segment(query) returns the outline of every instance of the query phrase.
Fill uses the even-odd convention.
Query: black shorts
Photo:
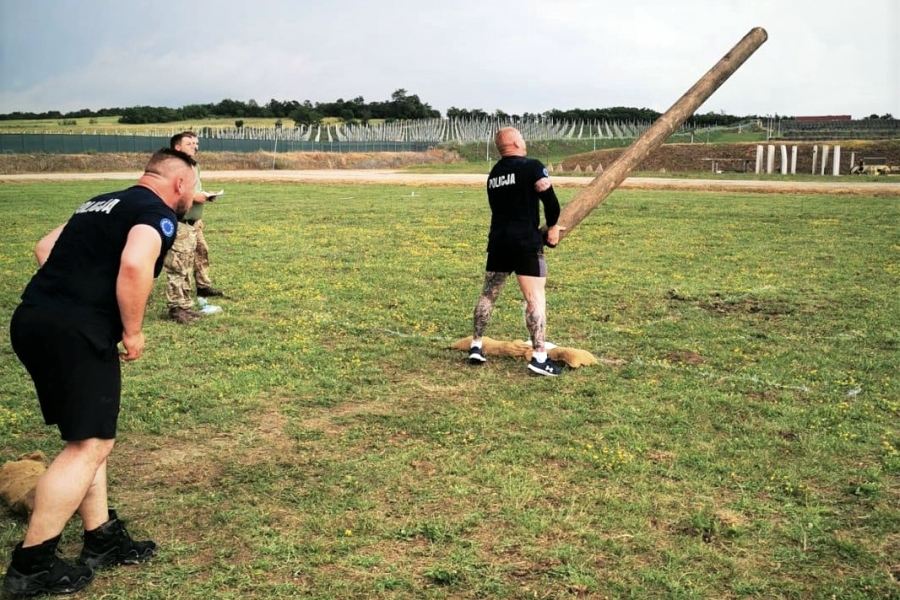
[[[13,315],[10,325],[10,337],[14,351],[28,371],[35,385],[45,424],[57,426],[64,441],[78,441],[92,438],[115,439],[121,392],[121,374],[117,343],[97,333],[96,329],[89,327],[83,319],[74,319],[60,311],[19,304]]]
[[[547,277],[547,269],[545,259],[542,251],[529,251],[502,249],[488,252],[486,271],[491,272],[514,273],[521,276]]]

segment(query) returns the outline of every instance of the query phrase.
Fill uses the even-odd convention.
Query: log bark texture
[[[721,59],[643,134],[629,146],[625,152],[599,175],[570,202],[563,208],[558,223],[565,228],[560,235],[560,240],[571,232],[589,213],[606,199],[624,180],[631,171],[675,132],[678,127],[694,113],[767,39],[767,32],[762,28],[758,27],[753,29]]]

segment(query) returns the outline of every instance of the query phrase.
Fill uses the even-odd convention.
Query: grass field
[[[326,186],[203,182],[228,192],[206,213],[214,282],[228,292],[221,313],[188,327],[168,323],[159,281],[145,320],[145,358],[125,366],[120,437],[111,457],[111,501],[136,537],[153,536],[162,550],[151,563],[100,574],[82,598],[395,598],[900,599],[900,402],[898,300],[900,203],[894,198],[617,191],[549,255],[549,340],[619,362],[571,370],[558,379],[528,377],[522,360],[496,358],[476,369],[448,345],[470,333],[471,312],[481,286],[488,211],[482,189]],[[118,183],[0,183],[0,320],[6,324],[33,269],[32,244],[90,196]],[[0,347],[0,462],[38,448],[51,456],[61,448],[55,431],[42,425],[31,382],[5,341]],[[511,286],[502,295],[487,335],[501,340],[525,337],[518,291]],[[24,532],[24,520],[0,508],[0,565]],[[63,550],[71,559],[81,546],[77,517],[65,532]],[[565,203],[576,191],[561,189]]]

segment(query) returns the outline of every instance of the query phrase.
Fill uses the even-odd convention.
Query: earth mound
[[[720,170],[741,170],[745,160],[749,173],[755,170],[758,143],[726,144],[666,144],[653,151],[634,171],[680,173],[712,172],[712,159],[717,159]],[[817,165],[821,165],[822,145],[829,146],[829,153],[827,173],[831,173],[831,162],[835,145],[841,147],[841,174],[849,174],[851,153],[855,154],[855,159],[874,157],[884,158],[889,165],[900,166],[900,140],[882,141],[792,142],[794,141],[773,141],[761,144],[764,148],[763,162],[767,159],[767,144],[775,145],[775,168],[780,172],[782,145],[786,146],[788,165],[791,160],[792,147],[797,146],[797,173],[812,173],[813,147],[818,145],[818,156]],[[624,152],[626,148],[616,148],[575,155],[564,160],[561,164],[563,172],[584,171],[589,167],[591,171],[598,172],[598,166],[605,169]]]

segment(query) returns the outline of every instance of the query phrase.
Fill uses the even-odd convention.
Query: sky
[[[269,100],[323,103],[362,97],[366,103],[386,101],[400,88],[445,115],[449,107],[512,114],[622,106],[666,111],[753,28],[763,27],[769,39],[696,111],[738,115],[850,115],[854,118],[888,114],[900,119],[900,0],[623,0],[444,0],[436,3],[425,0],[191,0],[182,4],[143,0],[0,0],[0,114],[144,106],[179,108],[186,105],[217,103],[226,98],[265,105]]]

